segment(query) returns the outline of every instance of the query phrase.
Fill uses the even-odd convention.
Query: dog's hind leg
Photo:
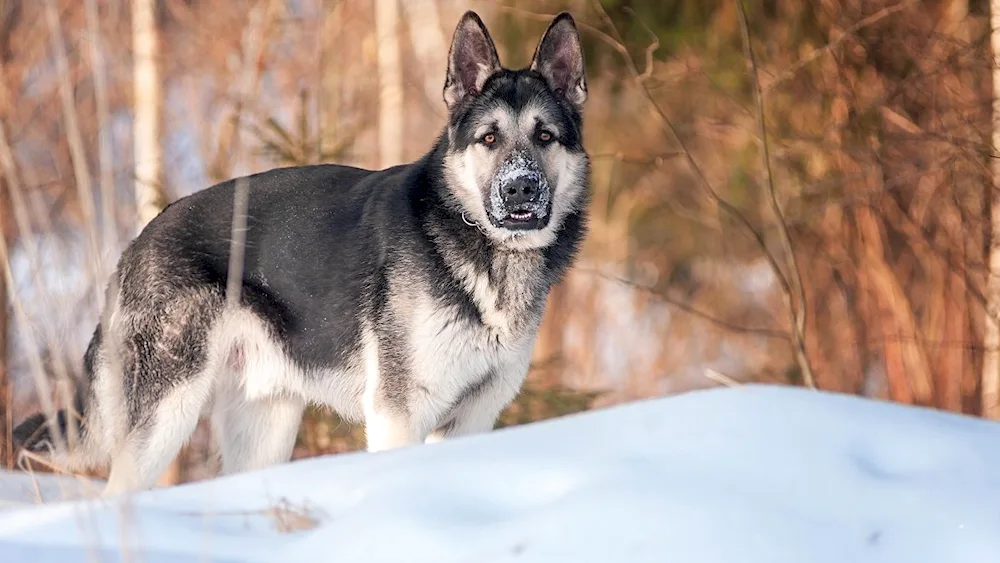
[[[100,391],[104,396],[119,395],[124,412],[115,416],[121,419],[120,430],[106,440],[111,466],[105,495],[150,488],[191,436],[215,388],[220,363],[209,352],[209,335],[221,312],[221,298],[211,290],[177,291],[173,286],[166,286],[158,293],[145,290],[146,278],[140,278],[142,291],[123,291],[109,322],[107,341],[108,376]],[[120,401],[107,402],[112,407]],[[121,287],[129,287],[126,279]]]
[[[229,474],[262,468],[290,461],[305,404],[301,398],[288,396],[271,396],[252,399],[247,399],[240,389],[227,385],[219,393],[212,411],[212,426],[219,445],[222,462],[222,474]]]
[[[221,458],[223,475],[263,468],[290,460],[306,402],[295,383],[305,376],[283,353],[280,341],[263,318],[245,309],[226,317],[216,330],[217,337],[212,338],[212,356],[220,359],[222,366],[211,411],[211,422]]]
[[[112,457],[110,473],[104,492],[105,496],[142,490],[152,487],[193,433],[203,410],[209,398],[214,378],[209,374],[204,374],[196,379],[179,384],[169,391],[148,419],[132,428],[121,447]]]

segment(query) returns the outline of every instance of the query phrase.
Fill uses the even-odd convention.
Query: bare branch
[[[240,80],[240,98],[233,118],[235,121],[229,162],[236,168],[242,163],[244,153],[238,130],[238,125],[243,109],[248,102],[254,87],[260,77],[257,61],[263,52],[263,47],[266,31],[279,8],[278,3],[273,0],[266,0],[252,11],[243,40],[245,57]],[[228,267],[226,297],[227,307],[234,308],[240,304],[243,277],[249,196],[249,179],[241,176],[235,182],[230,245],[230,258]]]
[[[659,38],[648,26],[643,20],[641,20],[632,8],[626,6],[624,9],[639,22],[651,37],[651,42],[647,47],[645,53],[645,70],[636,78],[640,83],[644,82],[652,76],[654,67],[653,60],[654,53],[659,49],[660,43]]]
[[[785,291],[784,298],[791,317],[793,328],[795,355],[807,387],[816,389],[816,380],[807,354],[805,332],[807,310],[802,280],[788,228],[778,201],[771,164],[763,103],[763,96],[760,86],[756,58],[752,47],[747,16],[743,0],[735,0],[737,5],[741,32],[748,69],[753,88],[758,132],[767,181],[767,198],[774,216],[782,246],[788,262],[788,278],[795,295],[793,300],[792,291]]]
[[[813,50],[807,55],[778,74],[762,91],[765,95],[773,89],[794,76],[800,70],[823,55],[831,51],[861,30],[878,22],[889,16],[918,3],[920,0],[905,0],[897,4],[884,8],[861,20],[844,31],[833,41],[824,46]]]
[[[234,310],[240,305],[243,275],[248,201],[249,197],[249,178],[241,177],[236,180],[235,185],[230,247],[230,258],[228,270],[226,295],[227,307]]]
[[[51,46],[56,65],[58,80],[58,88],[61,101],[63,117],[66,122],[67,136],[75,178],[79,203],[82,213],[90,257],[91,273],[96,279],[101,274],[101,257],[97,246],[96,213],[92,196],[91,179],[87,164],[86,154],[73,96],[73,89],[66,48],[59,19],[59,13],[55,0],[46,0],[45,11],[50,33]]]
[[[594,6],[607,26],[612,30],[613,36],[612,40],[616,43],[630,73],[661,123],[674,139],[686,161],[702,188],[719,208],[732,217],[745,228],[757,244],[774,272],[779,283],[784,291],[791,291],[789,283],[775,257],[768,248],[763,236],[742,212],[735,206],[721,196],[710,183],[672,122],[657,102],[648,88],[639,78],[641,74],[624,46],[624,41],[610,17],[599,2],[595,0]]]
[[[699,309],[684,301],[672,298],[655,289],[626,278],[593,269],[581,267],[577,271],[593,274],[603,279],[615,282],[641,291],[661,301],[713,324],[725,330],[733,332],[757,335],[768,338],[791,341],[792,336],[784,331],[762,327],[749,327],[736,324]]]
[[[252,96],[258,87],[263,69],[262,61],[267,47],[267,34],[278,15],[282,3],[275,0],[263,0],[250,11],[241,44],[241,68],[237,83],[236,101],[228,117],[224,119],[222,129],[218,137],[217,147],[209,165],[208,176],[214,182],[220,182],[228,178],[234,166],[234,161],[239,160],[243,149],[240,132],[245,120],[244,115],[253,104]]]
[[[46,416],[50,433],[55,439],[57,448],[65,448],[66,445],[59,430],[55,406],[52,400],[51,388],[45,374],[44,363],[37,343],[30,339],[32,343],[27,346],[27,354],[42,409]],[[15,317],[21,326],[30,327],[30,321],[19,296],[10,265],[9,250],[5,234],[5,227],[2,214],[0,214],[0,268],[2,268],[9,299],[13,305]],[[8,188],[13,191],[21,189],[12,152],[1,123],[0,125],[0,168],[6,180]]]
[[[154,2],[147,0],[132,1],[133,89],[134,118],[133,122],[134,194],[136,206],[136,233],[140,232],[167,204],[163,186],[163,150],[161,136],[164,97],[161,73],[158,58],[160,54],[159,32]]]
[[[726,387],[737,387],[743,384],[730,376],[711,368],[705,368],[703,371],[704,376],[711,381],[718,383]]]
[[[669,151],[660,153],[648,153],[642,156],[634,155],[627,155],[621,152],[609,153],[597,153],[589,155],[590,160],[614,160],[618,162],[633,164],[639,164],[660,166],[668,159],[684,156],[681,151]]]
[[[603,32],[597,28],[580,20],[575,23],[581,29],[587,31],[623,56],[628,58],[628,51],[623,42]],[[552,13],[536,12],[509,5],[499,4],[495,7],[502,12],[518,14],[531,20],[548,22],[558,14]]]
[[[619,44],[629,71],[655,113],[678,144],[688,164],[704,190],[719,208],[737,220],[751,235],[757,244],[775,275],[786,301],[793,322],[794,336],[793,343],[798,364],[803,373],[803,379],[807,386],[815,389],[815,378],[805,354],[804,329],[804,316],[798,313],[791,295],[802,293],[800,280],[794,289],[774,254],[769,249],[763,236],[741,211],[722,197],[710,183],[681,137],[670,119],[656,101],[642,79],[640,73],[624,47],[624,42],[614,23],[599,2],[594,1],[595,8],[612,31],[614,40]],[[804,308],[804,297],[801,302]],[[782,217],[779,211],[778,218]],[[647,27],[647,32],[652,33]]]
[[[107,74],[100,31],[97,0],[86,0],[86,11],[85,11],[91,62],[94,76],[94,92],[97,115],[99,162],[99,172],[102,209],[101,216],[103,223],[103,244],[108,251],[117,247],[117,228],[115,212],[115,186],[114,181],[110,114],[108,100]]]

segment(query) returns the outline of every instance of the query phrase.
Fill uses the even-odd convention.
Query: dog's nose
[[[539,192],[539,181],[528,178],[522,177],[512,181],[505,186],[504,197],[505,203],[509,206],[515,206],[529,203],[533,203],[537,200]]]

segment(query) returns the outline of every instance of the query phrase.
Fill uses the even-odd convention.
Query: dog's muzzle
[[[548,224],[551,202],[551,191],[544,174],[534,159],[520,151],[515,151],[501,166],[494,178],[491,187],[489,213],[491,222],[497,227],[512,230],[527,230],[542,229]]]

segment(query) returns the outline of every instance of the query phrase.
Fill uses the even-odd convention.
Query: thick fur
[[[346,419],[364,423],[369,452],[490,430],[522,385],[548,292],[572,263],[585,230],[590,168],[582,142],[581,106],[586,97],[582,56],[574,20],[565,13],[552,21],[529,68],[515,71],[500,67],[492,40],[479,18],[470,11],[460,21],[452,44],[444,93],[450,120],[434,146],[417,162],[377,171],[334,165],[282,168],[250,176],[244,271],[239,306],[227,307],[226,298],[235,179],[173,202],[126,248],[108,285],[107,306],[84,357],[85,384],[80,392],[81,444],[55,456],[69,469],[111,464],[107,494],[151,487],[204,416],[210,417],[226,473],[263,467],[289,460],[304,406],[311,402],[328,406]],[[21,447],[39,452],[52,441],[43,416],[34,414],[14,431]],[[509,218],[530,212],[532,219],[519,224]],[[62,411],[55,427],[63,432],[68,415]]]

